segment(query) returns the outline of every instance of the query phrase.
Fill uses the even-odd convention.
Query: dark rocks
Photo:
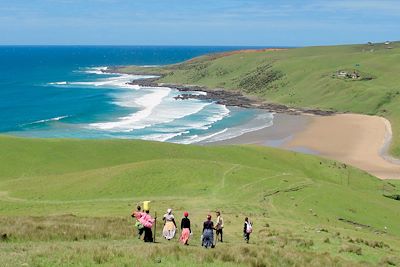
[[[159,77],[155,78],[150,78],[134,80],[127,84],[145,87],[160,87],[160,86],[172,88],[184,93],[181,94],[175,97],[176,100],[182,100],[194,99],[212,101],[218,104],[229,106],[234,106],[244,108],[264,109],[270,112],[290,114],[293,115],[299,115],[304,113],[325,116],[329,116],[334,114],[336,112],[316,109],[291,108],[283,104],[267,103],[248,97],[237,91],[221,89],[210,89],[202,86],[192,85],[185,85],[162,83],[158,83]],[[204,92],[207,94],[196,94],[191,92]]]
[[[159,83],[158,85],[157,80],[160,78],[156,77],[158,78],[148,78],[144,79],[134,80],[126,84],[132,85],[136,85],[144,87],[159,87]]]

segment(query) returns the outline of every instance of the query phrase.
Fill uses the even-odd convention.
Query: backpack
[[[138,221],[136,221],[135,226],[138,230],[139,228],[139,230],[144,228],[143,224]]]
[[[251,232],[252,234],[252,226],[251,222],[246,222],[246,233],[250,234]]]

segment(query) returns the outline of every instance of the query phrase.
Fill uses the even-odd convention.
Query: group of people
[[[217,241],[223,242],[223,234],[224,222],[220,212],[216,212],[217,217],[215,223],[212,220],[212,216],[209,214],[203,224],[201,239],[201,244],[206,248],[214,248]],[[135,225],[138,231],[139,240],[144,233],[143,242],[153,242],[152,228],[156,218],[153,219],[149,214],[149,210],[142,211],[140,206],[138,204],[137,210],[132,213],[132,217],[136,219]],[[172,240],[175,236],[178,227],[171,209],[169,208],[163,216],[164,226],[162,232],[163,237],[167,240]],[[191,224],[189,217],[189,213],[185,211],[180,225],[181,233],[178,241],[185,245],[189,245],[190,236],[192,235]],[[246,216],[244,223],[243,234],[244,240],[248,243],[250,239],[250,235],[252,232],[252,224]],[[214,240],[214,229],[216,235]]]

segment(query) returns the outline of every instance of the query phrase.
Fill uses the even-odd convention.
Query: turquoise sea
[[[0,134],[31,137],[52,138],[130,138],[181,143],[192,143],[217,141],[238,136],[244,133],[272,125],[273,114],[264,111],[223,106],[210,101],[190,100],[174,100],[179,92],[170,88],[162,87],[150,88],[127,85],[129,81],[144,77],[142,76],[115,74],[104,74],[101,70],[111,66],[132,64],[137,65],[161,65],[179,62],[203,54],[247,48],[245,47],[185,47],[93,46],[0,46]]]

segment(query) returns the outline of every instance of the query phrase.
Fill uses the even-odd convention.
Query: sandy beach
[[[255,132],[248,133],[233,139],[221,141],[213,144],[253,144],[278,147],[305,153],[315,154],[342,162],[359,168],[381,179],[400,179],[400,166],[399,162],[395,160],[391,160],[386,156],[388,145],[391,139],[391,129],[389,121],[381,117],[353,114],[341,114],[330,116],[302,115],[296,115],[276,114],[274,120],[274,125]]]

